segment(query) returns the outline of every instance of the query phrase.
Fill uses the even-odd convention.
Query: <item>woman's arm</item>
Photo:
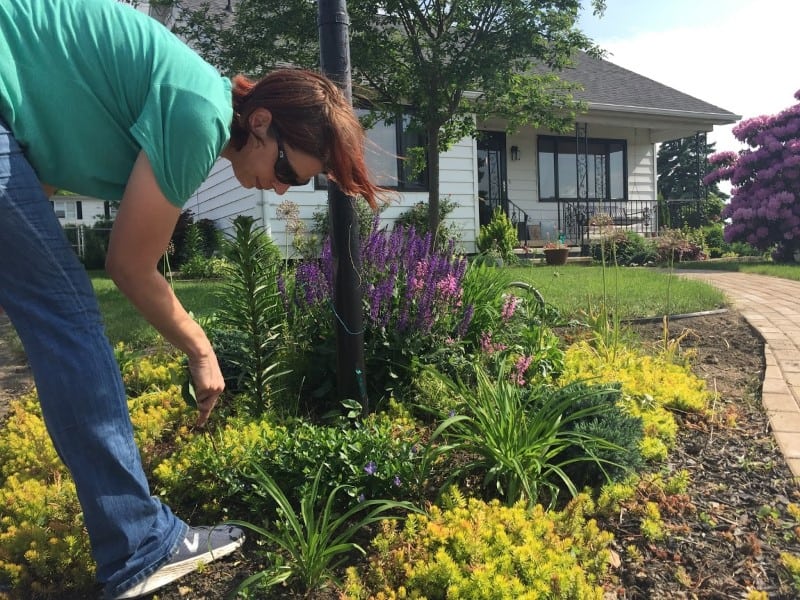
[[[169,284],[159,272],[157,266],[168,245],[180,212],[179,208],[169,203],[159,188],[149,161],[144,152],[140,152],[132,171],[112,229],[106,261],[106,270],[119,289],[151,324],[172,344],[187,354],[190,372],[194,382],[199,413],[198,425],[204,424],[224,388],[224,382],[216,357],[209,341],[203,330],[189,315],[178,300]]]

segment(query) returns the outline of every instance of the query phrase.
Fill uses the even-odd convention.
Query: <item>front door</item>
[[[477,144],[477,155],[479,199],[481,205],[479,210],[481,225],[487,224],[486,217],[490,218],[495,208],[500,207],[508,214],[506,171],[506,136],[504,132],[497,132],[483,131],[479,133]]]

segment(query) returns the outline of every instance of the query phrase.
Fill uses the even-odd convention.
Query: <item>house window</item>
[[[52,200],[53,209],[57,217],[68,221],[76,221],[79,217],[76,202],[71,200]]]
[[[414,173],[411,162],[403,158],[409,154],[409,149],[426,146],[425,135],[409,130],[410,115],[405,114],[389,121],[379,120],[366,131],[367,139],[365,150],[365,160],[375,183],[381,187],[406,191],[424,191],[428,189],[427,169]],[[316,178],[316,188],[321,189],[327,188],[327,179],[323,175]],[[356,113],[359,117],[369,114],[366,109],[356,109]]]
[[[539,201],[576,200],[612,201],[626,199],[626,159],[627,149],[625,140],[588,139],[585,153],[582,147],[579,155],[576,139],[567,137],[538,136]],[[581,177],[579,189],[578,167],[580,159],[583,176],[583,164],[585,159],[585,183]]]

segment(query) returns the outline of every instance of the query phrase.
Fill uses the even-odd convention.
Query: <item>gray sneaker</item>
[[[143,581],[119,595],[115,596],[113,600],[119,600],[135,598],[154,591],[194,571],[200,566],[230,554],[242,545],[244,541],[244,535],[241,529],[231,526],[219,525],[214,527],[190,527],[185,537],[179,544],[175,552],[169,560]]]

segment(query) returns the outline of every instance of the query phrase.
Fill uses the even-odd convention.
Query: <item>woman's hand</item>
[[[198,409],[198,416],[196,425],[200,427],[204,426],[208,418],[225,386],[223,377],[216,357],[209,344],[209,353],[199,358],[189,358],[188,367],[194,385],[195,397]]]

